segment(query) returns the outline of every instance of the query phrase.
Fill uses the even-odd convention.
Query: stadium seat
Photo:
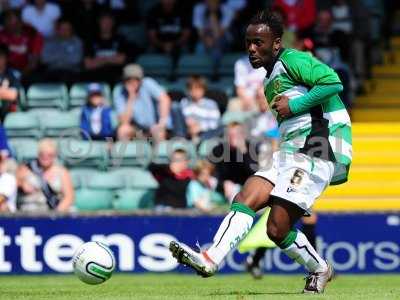
[[[208,89],[211,90],[218,90],[225,93],[229,98],[233,97],[235,93],[234,82],[234,81],[233,77],[224,77],[222,78],[221,78],[217,81],[212,81],[208,82]]]
[[[84,141],[70,138],[63,138],[58,141],[59,151],[60,157],[67,166],[71,168],[97,168],[103,170],[107,167],[107,161],[106,142],[94,141]]]
[[[176,73],[177,77],[184,77],[196,74],[196,75],[200,75],[210,77],[214,75],[214,68],[212,60],[210,56],[206,55],[191,55],[183,55],[178,62]]]
[[[129,44],[133,44],[139,48],[144,50],[147,44],[147,40],[146,29],[144,25],[139,23],[137,24],[131,24],[127,25],[121,24],[118,29],[118,33],[126,39],[126,40]],[[151,2],[149,1],[143,1],[146,2]],[[141,2],[140,0],[139,3]]]
[[[118,176],[123,177],[124,185],[129,188],[140,189],[155,189],[158,187],[158,183],[150,172],[146,170],[141,168],[137,168],[121,167],[108,171],[108,174],[116,174],[112,176]]]
[[[198,156],[202,158],[205,158],[210,154],[214,147],[218,145],[221,140],[220,138],[213,138],[209,139],[202,141],[198,149]]]
[[[123,83],[117,83],[114,87],[112,91],[112,104],[115,109],[115,102],[117,97],[119,97],[122,92],[122,91],[124,87],[123,88]]]
[[[102,190],[103,189],[109,190],[113,190],[125,188],[125,184],[124,179],[120,174],[105,172],[97,172],[93,174],[92,173],[91,177],[87,179],[87,187],[90,189]]]
[[[36,139],[26,138],[10,138],[9,141],[10,146],[14,152],[17,160],[19,162],[26,162],[31,160],[37,158],[38,154],[38,142]]]
[[[186,85],[187,79],[185,78],[180,78],[176,80],[169,82],[165,82],[163,85],[168,92],[177,92],[185,94],[186,92]]]
[[[77,183],[78,181],[79,183],[79,187],[82,188],[87,188],[88,186],[88,182],[94,175],[98,173],[99,172],[95,169],[91,168],[73,168],[69,170],[69,171],[74,182],[75,179]]]
[[[117,191],[116,192],[116,198],[113,204],[114,209],[121,210],[133,210],[141,208],[152,208],[154,205],[154,190],[150,190],[142,189],[138,190],[130,189],[122,189]]]
[[[79,128],[80,124],[79,117],[75,113],[66,111],[57,111],[48,114],[48,117],[40,119],[41,127],[43,131],[43,135],[49,137],[58,137],[62,136],[69,135],[76,132],[77,136],[80,133]]]
[[[110,209],[112,208],[112,203],[114,199],[114,195],[113,191],[109,190],[104,190],[78,189],[75,194],[75,201],[74,206],[80,211],[92,211]]]
[[[36,84],[32,84],[28,89],[26,95],[27,100],[26,103],[26,108],[43,107],[51,107],[63,109],[66,109],[68,104],[68,91],[66,85],[57,83],[38,83]]]
[[[183,149],[187,152],[192,163],[196,160],[196,153],[195,146],[190,142],[186,140],[182,139],[172,139],[174,140],[163,141],[157,144],[154,149],[152,162],[160,164],[166,164],[169,162],[169,158],[173,151],[179,149]]]
[[[219,65],[218,72],[219,76],[234,76],[234,66],[237,60],[244,56],[246,54],[242,53],[226,53],[222,58]]]
[[[72,85],[69,91],[69,108],[78,107],[79,107],[85,104],[87,99],[87,94],[88,84],[90,83],[81,82],[80,83],[76,83]],[[100,83],[104,97],[109,105],[110,103],[111,105],[110,97],[111,99],[111,91],[110,86],[106,83]]]
[[[136,62],[141,65],[143,69],[146,76],[155,77],[153,76],[160,77],[170,77],[172,72],[173,65],[172,58],[168,56],[160,54],[143,54],[138,58]]]
[[[22,87],[21,86],[18,90],[18,103],[17,103],[19,111],[20,110],[24,110],[26,107],[26,92],[24,88]]]
[[[114,144],[111,150],[110,156],[111,156],[110,162],[111,166],[124,166],[122,167],[131,166],[136,166],[147,167],[151,160],[152,154],[152,148],[150,144],[145,141],[138,140],[131,142],[118,142]]]
[[[251,112],[230,111],[227,111],[223,114],[222,118],[222,122],[224,125],[228,125],[230,123],[235,122],[242,123],[246,121],[251,117],[253,113]]]
[[[40,138],[41,134],[40,125],[38,118],[34,114],[27,112],[15,112],[7,114],[4,124],[8,137],[27,137]]]

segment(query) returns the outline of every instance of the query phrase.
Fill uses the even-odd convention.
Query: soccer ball
[[[113,254],[109,247],[102,243],[98,242],[87,242],[80,246],[76,251],[73,257],[73,268],[75,273],[82,282],[93,285],[102,283],[108,280],[111,276],[115,268],[115,259]]]

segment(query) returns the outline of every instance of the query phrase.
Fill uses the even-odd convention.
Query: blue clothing
[[[158,101],[160,96],[165,93],[165,89],[160,85],[152,78],[145,77],[142,81],[138,92],[137,99],[133,103],[133,109],[132,121],[140,127],[147,130],[157,123],[159,117],[158,110]],[[116,110],[119,115],[126,111],[126,103],[128,99],[128,94],[126,90],[123,90],[120,95],[117,96],[115,100],[115,106]],[[167,123],[167,128],[171,128],[171,120],[169,119]]]
[[[80,127],[82,131],[82,138],[85,139],[91,138],[97,140],[104,140],[108,137],[114,137],[114,129],[112,123],[112,111],[111,107],[105,106],[95,108],[88,105],[82,107]],[[93,119],[95,113],[99,113],[99,120],[98,128],[94,128]]]
[[[211,202],[212,190],[206,187],[198,181],[196,180],[191,180],[187,188],[186,195],[187,203],[187,207],[190,208],[195,207],[195,202],[201,198],[204,199],[208,199],[209,204]]]
[[[11,151],[9,146],[7,137],[5,129],[3,126],[3,125],[0,124],[0,151],[8,151],[9,155],[11,155]]]

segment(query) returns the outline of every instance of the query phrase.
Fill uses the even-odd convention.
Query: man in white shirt
[[[265,78],[266,74],[266,70],[264,68],[254,69],[250,64],[249,60],[247,56],[244,56],[235,62],[234,71],[235,76],[234,81],[236,92],[240,101],[239,104],[239,110],[246,111],[258,111],[258,103],[265,103],[265,99],[263,87],[263,82]]]
[[[55,23],[60,16],[61,12],[60,8],[57,4],[53,3],[49,3],[45,0],[35,0],[34,4],[26,5],[22,11],[22,20],[26,23],[32,26],[46,38],[52,36],[54,32]]]

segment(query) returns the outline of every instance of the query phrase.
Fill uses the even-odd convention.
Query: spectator
[[[0,213],[9,212],[16,212],[17,185],[15,176],[7,172],[7,155],[4,155],[4,153],[0,153]]]
[[[44,0],[33,0],[34,4],[30,4],[24,7],[22,11],[22,20],[26,23],[32,26],[46,38],[53,36],[55,24],[61,13],[60,7],[55,3],[51,3]]]
[[[16,76],[15,71],[9,68],[7,63],[8,51],[7,47],[4,45],[0,45],[0,155],[5,153],[9,156],[11,153],[5,129],[3,125],[6,115],[11,111],[16,111],[17,106],[18,94],[18,90],[20,87],[20,83]]]
[[[193,76],[188,79],[187,86],[189,96],[182,99],[181,101],[182,111],[185,121],[188,133],[193,141],[197,141],[200,139],[206,139],[221,134],[220,125],[220,112],[217,103],[213,100],[205,97],[205,93],[207,88],[205,79],[198,76]]]
[[[351,35],[353,31],[352,17],[351,10],[349,3],[345,0],[335,0],[333,6],[331,7],[331,11],[333,19],[333,23],[332,26],[333,30],[343,31],[342,32],[348,35]]]
[[[308,35],[314,24],[316,17],[316,5],[315,0],[275,0],[273,4],[273,9],[281,11],[284,16],[286,16],[287,23],[286,26],[290,31],[300,33],[303,35]]]
[[[4,16],[5,20],[4,29],[0,30],[0,43],[8,46],[9,52],[9,59],[8,59],[10,67],[22,72],[22,75],[28,75],[35,71],[38,65],[39,60],[43,45],[43,37],[35,31],[32,27],[23,24],[17,11],[7,11]]]
[[[103,96],[102,90],[100,85],[96,83],[93,83],[88,86],[88,97],[86,105],[83,106],[81,113],[81,117],[80,126],[83,139],[102,140],[106,140],[114,137],[114,131],[112,123],[112,108],[105,104],[105,100]]]
[[[57,163],[57,147],[55,142],[50,139],[44,139],[39,142],[38,151],[38,158],[26,164],[19,167],[16,174],[18,187],[21,193],[18,199],[18,207],[21,211],[38,212],[44,212],[54,210],[60,212],[68,212],[73,204],[74,196],[74,191],[71,178],[67,169]]]
[[[187,188],[186,195],[187,203],[187,207],[190,208],[194,207],[198,209],[203,212],[210,212],[215,206],[223,197],[214,190],[216,186],[217,182],[216,178],[212,176],[214,169],[214,165],[209,162],[205,160],[200,160],[202,161],[198,161],[193,171],[194,173],[194,179],[191,180]]]
[[[204,0],[203,2],[199,3],[194,7],[193,16],[193,25],[197,32],[199,37],[199,41],[196,48],[196,52],[201,53],[206,53],[212,56],[215,63],[217,63],[221,56],[224,50],[228,48],[232,38],[228,31],[234,16],[233,11],[225,4],[221,4],[219,0]]]
[[[186,190],[190,181],[193,177],[193,173],[188,164],[188,156],[185,150],[177,149],[171,154],[169,166],[162,165],[150,164],[149,168],[159,183],[159,186],[156,192],[156,208],[161,209],[180,208],[184,208],[187,206],[186,199]]]
[[[218,180],[218,189],[230,202],[236,194],[240,190],[240,186],[243,185],[247,178],[253,174],[258,168],[257,159],[257,149],[254,144],[250,143],[247,139],[244,126],[236,120],[231,120],[227,127],[227,138],[215,147],[209,157],[209,161],[216,164],[216,173]]]
[[[170,105],[171,101],[165,90],[152,78],[144,77],[143,70],[139,65],[134,64],[130,64],[124,67],[123,73],[124,87],[121,93],[115,98],[115,106],[119,117],[120,125],[118,129],[118,139],[128,139],[123,133],[130,133],[135,132],[137,128],[147,136],[152,136],[157,140],[164,140],[166,137],[166,129],[172,128],[172,124],[170,116]]]
[[[73,77],[75,81],[78,74],[79,74],[83,57],[83,48],[81,40],[75,35],[70,21],[66,19],[61,19],[57,21],[56,28],[56,33],[54,37],[45,41],[43,51],[41,56],[41,60],[45,67],[45,81],[58,81],[69,82]]]
[[[250,64],[248,56],[247,55],[236,61],[234,68],[234,82],[237,96],[239,101],[235,101],[229,104],[230,106],[229,110],[252,111],[258,111],[258,102],[265,102],[264,89],[263,83],[266,76],[266,71],[264,68],[254,69]]]
[[[120,75],[121,69],[125,63],[127,58],[126,47],[126,43],[123,38],[116,34],[116,30],[113,15],[105,13],[98,18],[99,31],[94,40],[85,46],[85,54],[84,65],[87,72],[88,80],[103,82],[105,81],[113,83],[117,81]]]
[[[176,60],[181,52],[182,51],[187,51],[188,44],[191,32],[190,29],[190,21],[185,13],[180,10],[176,0],[162,0],[149,11],[147,18],[147,28],[151,50],[171,55]]]

